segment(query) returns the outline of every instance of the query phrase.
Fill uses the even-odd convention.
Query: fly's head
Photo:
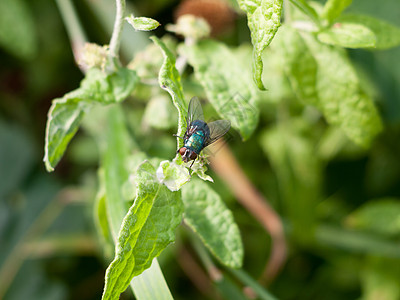
[[[191,160],[195,160],[197,158],[197,154],[193,151],[192,150],[185,147],[183,147],[178,150],[178,151],[181,156],[182,156],[182,160],[186,163]]]

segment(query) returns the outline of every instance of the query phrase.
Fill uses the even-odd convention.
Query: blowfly
[[[188,113],[186,121],[187,123],[187,128],[183,137],[174,135],[184,140],[184,146],[177,151],[182,157],[183,161],[186,163],[191,160],[193,161],[190,167],[191,168],[194,162],[202,150],[219,139],[227,133],[231,125],[229,120],[219,120],[208,123],[205,122],[202,107],[197,97],[193,97],[190,101],[188,108]]]

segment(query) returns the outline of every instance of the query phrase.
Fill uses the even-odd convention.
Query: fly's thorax
[[[207,136],[211,135],[210,134],[210,131],[208,126],[207,123],[201,120],[196,120],[191,123],[189,131],[190,129],[192,132],[193,133],[200,131],[204,131],[202,132]]]
[[[202,130],[198,130],[191,135],[185,143],[185,147],[192,150],[193,151],[197,154],[199,154],[204,147],[207,136],[206,138],[206,133]]]

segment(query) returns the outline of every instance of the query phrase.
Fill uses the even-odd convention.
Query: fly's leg
[[[189,170],[191,170],[191,168],[193,165],[195,161],[194,159],[191,165],[190,164]]]
[[[175,134],[172,135],[175,137],[177,137],[183,140],[184,140],[184,138]]]

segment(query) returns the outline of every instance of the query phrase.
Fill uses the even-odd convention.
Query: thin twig
[[[58,7],[67,31],[70,41],[75,61],[78,66],[81,59],[81,56],[83,52],[83,48],[87,40],[86,36],[80,23],[74,8],[70,0],[56,0],[57,5]],[[87,70],[81,70],[84,72]]]
[[[232,190],[241,204],[256,218],[269,233],[272,239],[272,247],[269,261],[265,269],[260,281],[265,283],[269,282],[276,277],[283,265],[286,259],[286,252],[287,252],[283,226],[279,216],[269,204],[266,198],[261,195],[248,179],[230,150],[226,144],[222,145],[214,145],[215,149],[219,149],[213,157],[210,157],[211,165],[216,172],[226,183]]]
[[[289,1],[305,14],[319,27],[321,27],[321,23],[319,19],[318,15],[314,9],[307,3],[301,0],[291,0]]]
[[[209,275],[211,279],[215,282],[221,281],[223,277],[223,274],[213,262],[211,258],[202,244],[198,239],[193,236],[192,240],[192,244]]]
[[[183,246],[180,250],[177,259],[179,264],[184,272],[193,283],[199,291],[209,298],[213,298],[213,289],[209,279],[207,275],[201,267],[196,261],[192,254]]]
[[[112,36],[110,41],[110,45],[109,52],[111,62],[115,64],[119,64],[119,52],[121,40],[121,36],[124,23],[125,11],[126,5],[125,0],[116,0],[116,17],[113,30]]]

